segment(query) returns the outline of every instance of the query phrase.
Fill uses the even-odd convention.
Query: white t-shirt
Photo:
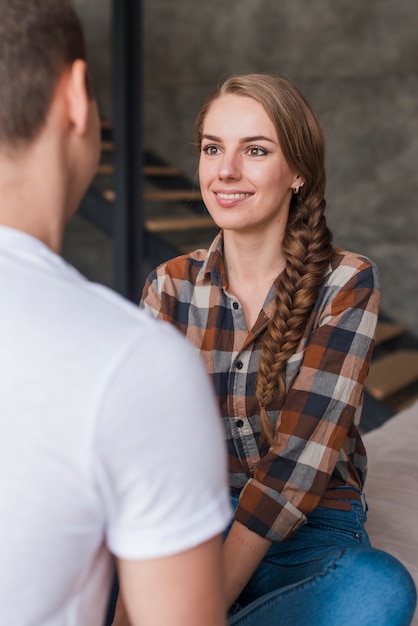
[[[91,283],[38,240],[13,229],[0,227],[0,620],[7,626],[93,626],[103,623],[112,574],[112,553],[122,558],[137,559],[159,557],[186,550],[224,530],[230,515],[222,428],[208,378],[194,350],[171,325],[156,321],[107,288]]]

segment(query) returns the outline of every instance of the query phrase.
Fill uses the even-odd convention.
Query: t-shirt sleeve
[[[191,548],[223,531],[231,515],[227,484],[226,455],[221,423],[215,399],[202,363],[193,349],[177,331],[167,324],[148,319],[143,330],[126,348],[109,374],[102,396],[98,402],[95,442],[94,470],[105,509],[107,542],[110,550],[119,558],[140,559],[166,556]]]

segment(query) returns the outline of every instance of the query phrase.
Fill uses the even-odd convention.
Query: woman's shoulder
[[[166,276],[170,276],[174,278],[183,278],[191,272],[194,274],[200,271],[204,264],[207,257],[207,249],[198,249],[194,251],[174,257],[159,265],[154,271],[155,275],[159,277]]]
[[[340,248],[335,248],[333,256],[330,263],[332,271],[340,267],[352,268],[354,270],[361,271],[367,269],[376,269],[376,264],[368,257],[358,253]]]
[[[153,275],[156,278],[170,277],[174,279],[187,280],[194,282],[196,280],[203,280],[203,275],[210,271],[214,266],[218,267],[221,263],[222,255],[222,233],[218,233],[209,248],[199,248],[168,260],[160,265],[154,270]]]
[[[375,263],[367,256],[340,248],[336,248],[330,263],[329,270],[325,277],[325,286],[328,288],[342,288],[351,286],[354,288],[366,287],[372,289],[380,289],[380,278],[378,269]]]
[[[148,274],[142,293],[142,300],[147,301],[152,293],[162,294],[176,298],[181,292],[184,298],[189,298],[197,285],[201,285],[204,281],[205,270],[206,250],[200,249],[193,252],[181,255],[168,260],[158,266]]]

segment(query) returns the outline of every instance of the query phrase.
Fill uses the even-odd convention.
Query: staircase
[[[388,417],[406,408],[418,399],[418,338],[409,333],[402,325],[391,321],[382,316],[378,323],[376,334],[376,343],[365,387],[367,393],[373,399],[370,403],[370,409],[374,399],[376,412],[372,420],[373,410],[369,411],[369,423],[365,423],[365,430],[369,430],[383,422]],[[380,409],[380,419],[378,414]]]
[[[144,183],[144,226],[148,241],[146,265],[151,269],[171,257],[199,248],[207,248],[218,230],[205,208],[199,191],[183,174],[180,169],[166,163],[148,149],[143,151],[142,175]],[[365,386],[365,400],[362,421],[363,432],[377,427],[397,412],[412,404],[418,397],[418,338],[409,333],[403,326],[381,316],[377,328],[375,348]],[[113,180],[114,175],[112,129],[110,124],[102,123],[102,157],[93,186],[107,202],[108,215],[107,224],[110,220],[111,206],[115,198]],[[87,217],[96,221],[103,220],[98,225],[105,228],[102,209],[89,216],[87,206]],[[111,228],[108,224],[107,230],[111,235]]]
[[[199,190],[183,174],[180,169],[164,162],[163,160],[145,148],[143,155],[142,175],[144,183],[143,199],[145,216],[144,227],[147,234],[152,234],[153,247],[157,249],[159,240],[164,250],[172,250],[171,256],[208,246],[218,230],[203,204]],[[113,157],[114,147],[111,130],[107,124],[102,125],[102,158],[93,184],[107,201],[113,202],[115,198],[113,179],[114,175]],[[151,250],[151,254],[154,258],[154,265],[166,260],[155,250]]]

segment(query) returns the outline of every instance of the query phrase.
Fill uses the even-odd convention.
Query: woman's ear
[[[291,186],[291,190],[292,188],[294,194],[298,193],[300,188],[304,186],[305,183],[303,179],[300,175],[295,175],[292,182]]]
[[[90,98],[88,87],[88,69],[85,61],[78,59],[70,66],[66,84],[67,94],[68,117],[76,133],[81,136],[86,133],[88,126],[88,122]]]

